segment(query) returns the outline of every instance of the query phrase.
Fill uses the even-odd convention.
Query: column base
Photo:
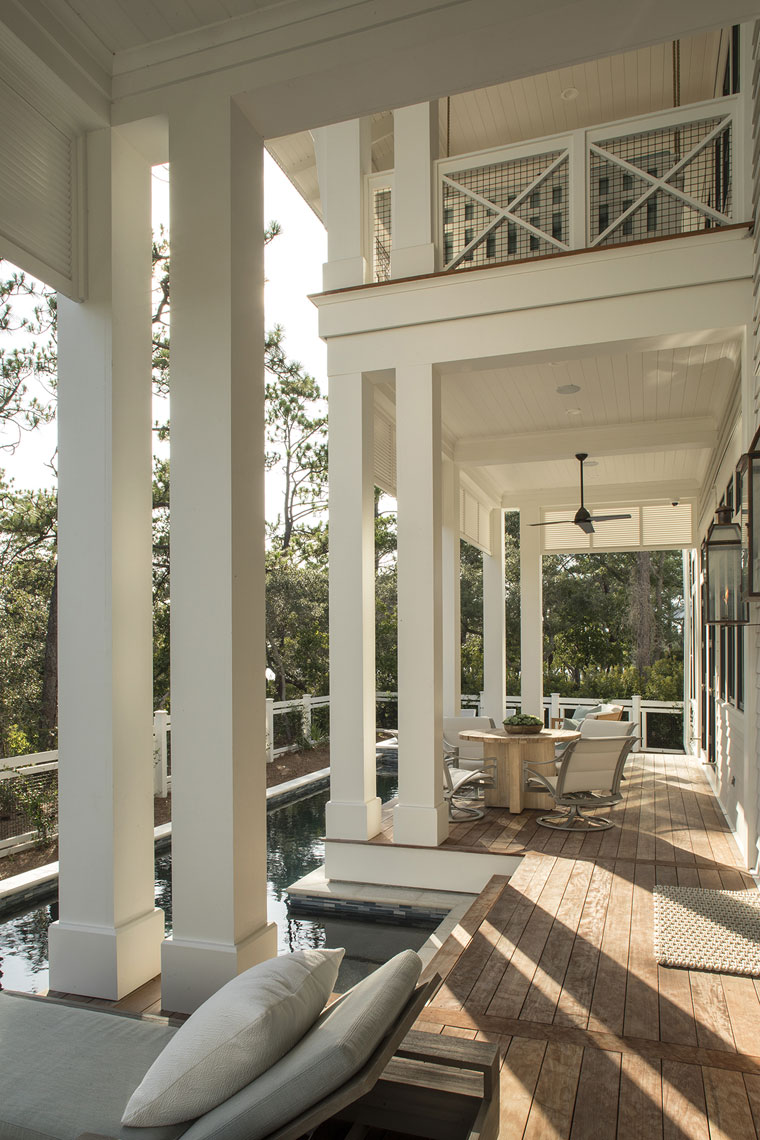
[[[49,928],[50,988],[69,993],[111,1000],[119,1000],[159,974],[161,969],[161,946],[164,940],[164,912],[157,907],[143,916],[116,928],[96,927],[57,921]]]
[[[367,262],[362,256],[323,263],[323,290],[326,291],[364,284],[367,279]]]
[[[439,846],[448,836],[449,831],[448,808],[443,802],[433,807],[398,804],[394,810],[393,839],[394,843],[431,847]]]
[[[435,246],[431,243],[426,243],[421,245],[401,248],[393,248],[391,255],[391,278],[396,279],[418,276],[435,272]]]
[[[326,806],[326,832],[328,839],[367,840],[380,832],[382,819],[382,805],[379,796],[365,802],[348,802],[329,800]]]
[[[187,941],[170,938],[164,941],[161,954],[162,968],[162,1007],[170,1012],[191,1013],[204,1001],[225,984],[244,970],[277,955],[277,928],[275,923],[266,923],[241,943],[230,945]]]

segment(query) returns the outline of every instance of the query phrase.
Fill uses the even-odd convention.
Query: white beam
[[[712,417],[694,417],[674,420],[643,421],[634,423],[543,431],[482,438],[474,437],[460,439],[454,446],[455,462],[462,465],[481,466],[523,463],[572,457],[580,445],[592,458],[666,450],[670,451],[697,448],[714,448],[717,444],[717,425]]]
[[[491,510],[491,555],[483,553],[483,668],[484,714],[493,717],[498,727],[502,723],[505,713],[506,683],[506,625],[505,602],[505,549],[504,514],[501,509]]]
[[[630,503],[636,504],[691,500],[695,501],[701,491],[701,483],[696,480],[667,480],[658,482],[631,484],[613,484],[585,487],[586,506],[590,509],[605,504],[620,506]],[[578,505],[578,488],[577,483],[561,487],[535,489],[529,492],[523,490],[505,491],[502,497],[502,509],[519,509],[521,504],[526,504],[556,509],[562,508],[575,509]]]
[[[543,628],[541,530],[534,524],[540,521],[540,513],[537,507],[520,505],[520,598],[521,620],[521,711],[526,714],[543,716]]]

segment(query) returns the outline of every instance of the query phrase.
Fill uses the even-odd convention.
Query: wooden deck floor
[[[537,811],[514,816],[492,808],[481,822],[457,827],[448,842],[464,847],[526,854],[512,879],[494,877],[430,966],[444,976],[444,984],[418,1025],[425,1030],[499,1042],[502,1058],[502,1140],[674,1138],[701,1140],[742,1140],[760,1135],[760,980],[659,967],[653,957],[653,885],[663,883],[737,890],[754,888],[700,765],[683,757],[640,755],[634,758],[624,801],[615,811],[618,828],[598,834],[564,835],[536,827]]]
[[[490,809],[483,820],[455,826],[447,843],[465,849],[525,855],[516,874],[492,879],[426,970],[441,973],[444,984],[417,1026],[428,1032],[493,1041],[501,1046],[501,1140],[749,1140],[760,1135],[760,980],[659,967],[654,960],[652,887],[657,882],[734,890],[755,889],[699,763],[683,757],[639,754],[632,759],[623,802],[613,812],[617,827],[601,834],[563,835],[537,826],[538,811],[512,816],[504,809]],[[161,1009],[158,977],[117,1004],[117,1008],[156,1014]],[[392,840],[392,817],[388,811],[378,843]]]

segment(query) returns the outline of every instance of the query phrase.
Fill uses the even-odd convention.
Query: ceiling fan
[[[594,523],[599,522],[626,519],[632,518],[631,513],[596,515],[592,517],[584,504],[583,463],[588,457],[587,453],[576,453],[575,457],[580,463],[580,506],[573,519],[561,520],[553,520],[530,524],[534,526],[559,525],[566,525],[574,522],[586,534],[595,533]]]

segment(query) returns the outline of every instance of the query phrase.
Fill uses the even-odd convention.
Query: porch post
[[[233,102],[207,96],[184,99],[170,116],[172,261],[171,598],[173,865],[173,937],[163,945],[163,1007],[187,1013],[238,972],[276,953],[276,928],[267,922],[266,887],[264,537],[263,212],[262,141]]]
[[[391,277],[400,278],[433,272],[435,268],[435,251],[433,231],[434,207],[434,163],[438,148],[438,103],[431,102],[398,109],[393,112],[394,126],[394,182],[392,198],[392,234]]]
[[[58,295],[60,497],[59,501],[59,742],[60,918],[49,930],[51,988],[116,1000],[159,973],[164,913],[154,907],[153,843],[151,446],[150,167],[118,130],[105,129],[87,136],[89,298],[80,305]]]
[[[504,513],[501,507],[490,511],[490,554],[483,554],[483,652],[485,714],[492,717],[499,728],[505,716],[506,698],[506,628],[505,605],[505,554]]]
[[[448,458],[444,458],[442,470],[442,510],[443,514],[442,547],[443,660],[443,716],[459,716],[461,709],[461,625],[460,602],[460,528],[459,477],[458,467]]]
[[[368,238],[364,207],[365,177],[371,170],[371,121],[365,117],[331,125],[313,131],[324,223],[328,237],[328,260],[323,267],[323,289],[330,290],[361,284],[369,279]]]
[[[330,431],[329,467],[330,483],[330,673],[331,721],[330,725],[331,795],[325,812],[328,838],[366,840],[379,832],[381,824],[381,804],[376,792],[375,725],[374,480],[373,459],[373,391],[370,381],[360,374],[329,377]]]
[[[521,712],[543,717],[543,627],[542,604],[542,567],[540,537],[540,528],[529,524],[540,522],[540,509],[533,506],[522,506],[520,510],[520,586],[521,610]]]
[[[431,364],[398,366],[396,370],[398,534],[398,716],[399,738],[399,802],[394,814],[394,842],[436,847],[448,834],[447,810],[443,801],[441,539],[441,451],[440,382]]]

